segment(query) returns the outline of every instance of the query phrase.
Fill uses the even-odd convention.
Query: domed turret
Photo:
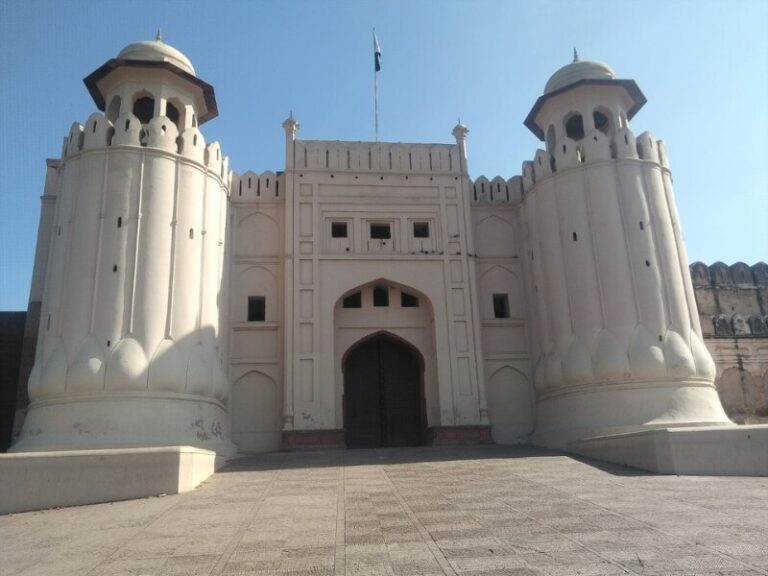
[[[111,59],[83,80],[99,109],[106,112],[107,118],[114,123],[119,116],[131,113],[145,125],[154,118],[165,116],[175,123],[179,132],[195,127],[217,116],[218,111],[213,87],[198,77],[191,62],[181,51],[163,42],[159,33],[156,39],[132,43],[122,49],[115,58]]]
[[[600,107],[600,117],[593,122],[585,120],[581,128],[575,125],[568,135],[575,140],[580,140],[575,135],[584,134],[594,127],[611,136],[617,129],[626,127],[627,123],[641,108],[647,100],[634,80],[618,79],[610,66],[602,62],[580,59],[574,49],[574,58],[572,62],[562,67],[553,74],[546,83],[543,95],[538,98],[524,123],[538,138],[548,141],[548,152],[552,153],[551,142],[555,135],[560,136],[566,133],[565,126],[560,126],[562,122],[567,122],[576,115],[587,117],[592,115],[592,111]]]

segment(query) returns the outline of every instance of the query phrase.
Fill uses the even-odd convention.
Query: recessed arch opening
[[[577,141],[583,139],[585,134],[584,129],[583,117],[580,113],[571,112],[565,119],[564,124],[567,137]]]
[[[426,404],[424,392],[424,359],[419,350],[409,342],[386,330],[381,330],[357,340],[346,352],[341,360],[344,377],[343,415],[345,444],[350,448],[368,448],[423,445],[426,441]]]
[[[132,111],[135,116],[139,119],[142,124],[147,124],[154,117],[155,101],[153,95],[145,91],[137,93],[134,97]]]

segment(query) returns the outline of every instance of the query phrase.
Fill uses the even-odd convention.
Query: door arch
[[[423,386],[424,361],[418,350],[407,342],[389,333],[380,332],[363,339],[350,348],[344,356],[342,362],[344,377],[343,413],[345,442],[348,448],[368,448],[423,445],[425,440],[426,420]]]

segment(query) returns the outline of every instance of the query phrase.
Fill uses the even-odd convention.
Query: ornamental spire
[[[162,28],[158,28],[156,35],[156,41],[161,42],[162,42]]]
[[[579,60],[579,56],[576,48],[574,46],[573,51],[573,62],[578,62]]]

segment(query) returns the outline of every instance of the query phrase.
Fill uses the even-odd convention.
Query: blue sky
[[[219,140],[235,171],[283,169],[283,120],[291,109],[301,123],[300,138],[373,140],[373,63],[371,29],[376,26],[384,56],[379,88],[382,141],[453,142],[450,133],[458,115],[469,128],[469,165],[471,176],[519,175],[522,161],[532,159],[539,141],[521,124],[552,72],[569,62],[575,45],[582,58],[606,61],[620,77],[635,79],[649,100],[630,125],[636,134],[649,129],[667,143],[690,260],[754,263],[768,258],[768,4],[765,0],[695,1],[410,1],[161,2],[0,0],[0,224],[0,310],[26,309],[46,157],[58,157],[62,139],[73,121],[84,122],[95,108],[81,80],[133,40],[151,39],[161,26],[165,41],[183,51],[192,61],[199,76],[215,86],[221,116],[202,126],[207,141]]]

